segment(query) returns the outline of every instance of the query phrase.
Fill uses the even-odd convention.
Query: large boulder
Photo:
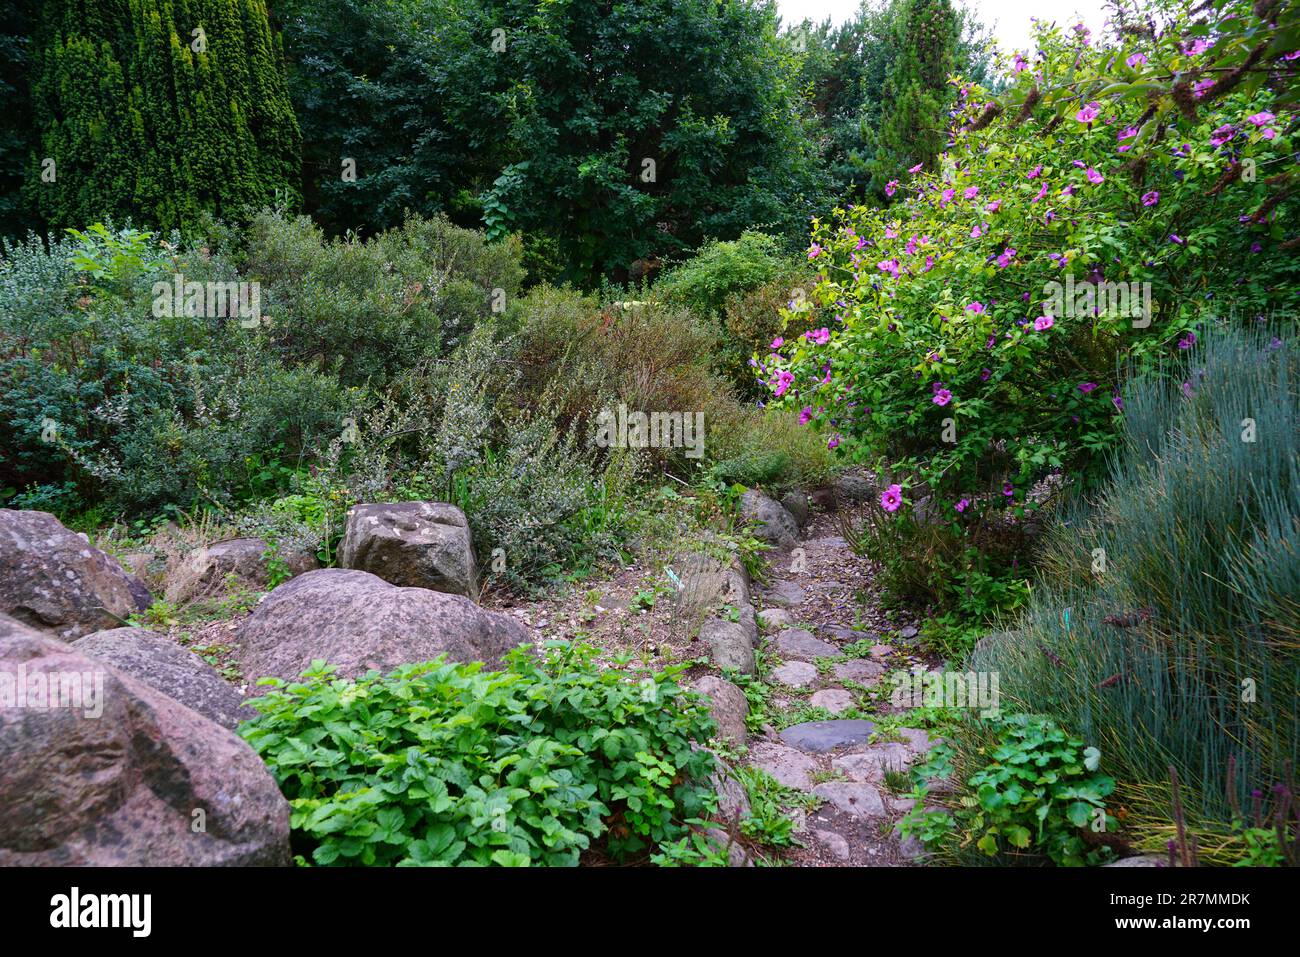
[[[757,491],[749,490],[742,495],[740,503],[740,516],[752,525],[754,536],[781,548],[793,548],[799,540],[799,526],[795,519],[784,505]]]
[[[478,592],[477,571],[468,522],[460,509],[450,504],[411,501],[358,505],[349,510],[339,553],[339,565],[344,568],[366,571],[393,585],[422,588],[475,598]]]
[[[60,641],[41,634],[11,618],[0,616],[0,849],[0,866],[33,865],[78,866],[288,865],[289,861],[289,807],[265,765],[244,740],[154,689]]]
[[[711,609],[727,605],[738,608],[751,607],[751,596],[748,575],[740,564],[702,553],[690,553],[681,560],[680,586],[676,596],[676,611],[689,617]]]
[[[223,541],[190,552],[170,576],[165,591],[166,600],[177,605],[206,600],[227,594],[231,589],[265,590],[271,583],[271,568],[267,557],[271,547],[260,538],[237,538]],[[292,551],[279,555],[289,575],[298,575],[318,567],[316,556],[306,551]]]
[[[98,630],[115,627],[139,609],[128,574],[113,558],[89,544],[88,537],[65,528],[54,516],[44,512],[0,509],[0,613],[61,639],[68,641]]]
[[[243,672],[252,679],[268,676],[295,679],[318,658],[338,666],[340,675],[355,676],[370,670],[389,671],[403,664],[426,661],[445,653],[453,661],[498,663],[506,652],[530,639],[524,626],[508,615],[486,611],[467,598],[426,589],[394,586],[367,572],[325,568],[295,578],[270,592],[241,626],[235,640]]]
[[[748,702],[743,691],[734,684],[716,675],[708,675],[695,682],[694,690],[708,698],[710,713],[716,724],[718,737],[737,747],[744,746],[747,738],[746,720],[748,713]]]
[[[143,628],[119,628],[93,633],[72,643],[79,652],[101,661],[165,694],[194,711],[226,728],[235,729],[240,721],[256,717],[256,712],[245,703],[241,695],[210,665],[199,656],[168,639]]]

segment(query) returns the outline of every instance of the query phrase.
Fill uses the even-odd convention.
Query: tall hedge
[[[50,227],[79,226],[109,216],[164,228],[185,227],[205,212],[238,219],[248,206],[271,202],[279,190],[296,200],[301,136],[288,98],[280,44],[270,29],[264,0],[48,0],[39,7],[31,69],[31,96],[38,144],[29,161],[24,190],[31,206]]]

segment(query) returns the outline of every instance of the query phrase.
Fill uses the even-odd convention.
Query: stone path
[[[891,620],[874,599],[870,564],[854,555],[827,515],[817,515],[795,547],[770,553],[771,581],[753,589],[766,639],[759,652],[768,669],[759,676],[771,686],[769,722],[761,735],[751,735],[743,761],[766,771],[786,787],[812,794],[822,802],[814,811],[792,810],[796,834],[803,846],[787,854],[787,862],[797,866],[908,866],[921,860],[919,844],[899,839],[893,825],[914,803],[892,792],[886,781],[887,771],[903,771],[928,751],[932,741],[922,729],[903,728],[890,735],[876,734],[876,723],[863,717],[835,717],[845,713],[879,715],[896,711],[889,702],[888,672],[923,661],[904,639],[916,635],[914,623]],[[819,720],[796,721],[808,709],[822,709],[812,715]]]

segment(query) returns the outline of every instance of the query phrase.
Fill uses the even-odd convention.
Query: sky
[[[1105,19],[1103,0],[985,0],[957,0],[967,6],[975,9],[980,20],[991,28],[1000,45],[1008,51],[1029,49],[1031,34],[1030,17],[1040,16],[1071,24],[1082,21],[1095,32],[1099,31]],[[846,20],[857,10],[860,0],[776,0],[784,23],[789,25],[807,18],[820,22],[828,16],[837,24]]]

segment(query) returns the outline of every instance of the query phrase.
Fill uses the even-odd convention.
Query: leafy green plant
[[[961,744],[956,765],[950,745],[937,744],[926,763],[913,771],[919,780],[950,775],[955,768],[968,767],[959,778],[965,790],[952,812],[952,826],[944,825],[918,805],[899,824],[900,833],[930,842],[953,834],[962,848],[971,844],[986,857],[1040,855],[1062,867],[1100,863],[1109,850],[1090,847],[1080,834],[1086,828],[1113,830],[1118,821],[1105,811],[1105,799],[1114,789],[1114,780],[1098,772],[1100,753],[1067,733],[1046,716],[1003,714],[984,717],[971,724],[973,734]]]
[[[818,805],[821,801],[812,795],[784,786],[763,769],[747,765],[735,768],[736,777],[745,788],[750,804],[750,814],[741,820],[740,827],[744,835],[761,843],[775,847],[789,847],[799,843],[794,836],[794,821],[787,812],[788,808],[809,809]]]
[[[597,838],[617,860],[645,854],[683,840],[689,821],[704,818],[716,802],[707,782],[715,761],[702,747],[714,729],[706,708],[676,682],[682,666],[655,672],[600,668],[594,646],[554,642],[540,658],[520,648],[508,655],[506,671],[485,671],[481,664],[454,664],[442,660],[406,666],[384,677],[372,672],[354,681],[336,678],[331,667],[319,662],[296,683],[264,678],[272,690],[254,703],[262,714],[240,730],[267,763],[291,804],[291,823],[298,852],[315,864],[413,865],[422,864],[573,865]]]

